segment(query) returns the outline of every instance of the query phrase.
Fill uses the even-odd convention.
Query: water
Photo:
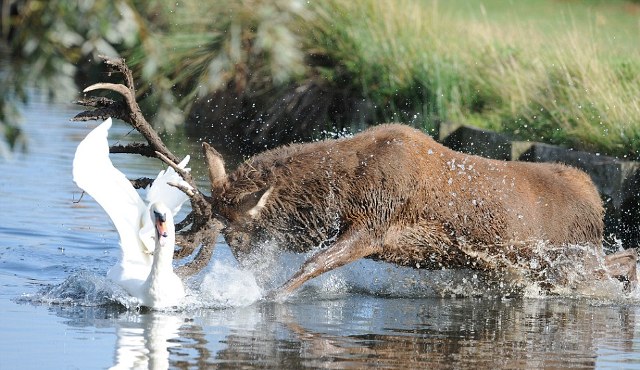
[[[221,238],[209,268],[186,283],[190,294],[182,309],[163,312],[139,310],[127,295],[104,278],[109,267],[115,263],[118,253],[117,236],[106,215],[90,198],[83,198],[71,179],[71,164],[75,147],[96,123],[72,123],[67,120],[77,112],[77,107],[45,105],[37,100],[25,109],[25,129],[30,141],[29,152],[0,163],[0,369],[133,368],[359,368],[372,366],[386,368],[640,368],[640,300],[632,297],[550,297],[506,298],[490,292],[473,272],[419,272],[364,260],[316,280],[285,304],[260,301],[264,279],[258,271],[270,271],[281,282],[299,265],[305,256],[291,255],[278,256],[265,249],[265,263],[252,271],[241,270]],[[116,165],[131,177],[154,176],[161,167],[157,161],[126,155],[112,157]],[[116,123],[111,135],[124,143],[132,138],[126,126]]]

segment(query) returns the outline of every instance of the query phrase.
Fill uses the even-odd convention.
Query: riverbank
[[[262,146],[317,137],[320,132],[392,121],[403,122],[429,130],[445,120],[510,134],[521,140],[537,141],[629,159],[638,157],[640,146],[640,79],[640,55],[632,35],[640,29],[635,16],[640,7],[629,2],[558,2],[552,1],[520,3],[491,2],[385,1],[348,2],[328,1],[302,9],[285,7],[292,2],[280,1],[278,26],[288,43],[270,33],[269,24],[258,15],[250,16],[240,8],[234,11],[230,24],[253,24],[256,32],[246,32],[239,28],[242,38],[223,37],[215,57],[208,65],[218,68],[212,83],[211,68],[198,67],[202,75],[193,75],[205,97],[190,106],[190,120],[196,131],[219,131],[222,126],[249,144]],[[274,37],[268,42],[264,41],[265,34]],[[293,56],[283,63],[282,55]],[[188,63],[193,71],[199,64]]]
[[[181,2],[159,1],[151,3],[119,2],[69,9],[64,3],[31,1],[12,30],[12,58],[23,63],[16,68],[30,72],[8,74],[10,95],[20,91],[20,76],[63,97],[64,89],[82,90],[68,82],[75,72],[88,81],[103,80],[102,69],[94,64],[97,53],[122,54],[135,71],[145,110],[158,127],[171,131],[186,120],[191,130],[218,131],[221,126],[232,128],[229,138],[248,145],[270,146],[318,137],[323,132],[396,120],[431,130],[439,122],[457,122],[513,135],[519,139],[543,142],[635,160],[640,154],[640,52],[637,46],[639,4],[632,1],[537,1],[509,2],[488,0],[475,2],[422,0],[340,2],[336,0],[307,4],[293,0],[227,1],[204,2],[186,1]]]

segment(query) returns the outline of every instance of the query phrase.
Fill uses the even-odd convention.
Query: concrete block
[[[478,155],[485,157],[494,159],[507,160],[511,160],[511,141],[509,137],[505,135],[483,130],[473,127],[449,123],[441,123],[439,130],[439,135],[438,140],[444,145],[450,148],[464,153]]]

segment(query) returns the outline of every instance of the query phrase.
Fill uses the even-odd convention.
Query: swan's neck
[[[169,236],[165,242],[168,244],[161,246],[157,241],[151,270],[147,279],[144,285],[144,291],[143,304],[150,307],[159,308],[168,307],[178,305],[185,294],[184,287],[180,278],[174,273],[172,264],[174,239]]]
[[[174,306],[178,305],[185,295],[185,290],[181,279],[174,273],[172,264],[175,242],[175,230],[172,216],[169,210],[156,205],[152,210],[151,216],[154,220],[156,232],[155,237],[155,244],[152,262],[150,272],[142,288],[142,303],[146,306],[156,308],[160,308]]]
[[[168,236],[165,241],[165,246],[161,245],[157,240],[156,242],[155,251],[153,255],[153,261],[150,273],[147,280],[150,284],[164,276],[174,274],[172,265],[173,257],[173,250],[172,246],[175,245],[175,238]]]

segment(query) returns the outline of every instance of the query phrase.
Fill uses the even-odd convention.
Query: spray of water
[[[469,251],[485,269],[433,270],[422,270],[367,260],[361,260],[325,274],[306,283],[292,298],[300,300],[335,299],[352,294],[362,294],[386,297],[414,298],[427,297],[483,297],[500,298],[518,296],[537,298],[557,296],[594,299],[601,301],[640,301],[640,287],[629,292],[621,282],[608,276],[603,258],[589,245],[575,245],[556,247],[538,242],[533,244],[478,248]],[[210,267],[197,276],[187,281],[187,297],[182,305],[170,310],[190,310],[202,308],[220,308],[249,306],[263,298],[265,294],[283,284],[307,258],[318,251],[301,254],[282,252],[275,244],[266,243],[245,259],[241,265],[237,263],[226,245],[218,245]],[[78,271],[59,284],[45,287],[37,293],[20,297],[21,301],[41,304],[95,306],[118,304],[128,309],[137,309],[140,303],[106,278],[87,271]]]
[[[254,275],[249,272],[219,261],[214,261],[211,271],[206,274],[199,286],[198,292],[195,296],[191,296],[192,300],[189,304],[193,307],[200,305],[215,307],[241,307],[250,305],[262,298],[262,290],[258,285]]]

